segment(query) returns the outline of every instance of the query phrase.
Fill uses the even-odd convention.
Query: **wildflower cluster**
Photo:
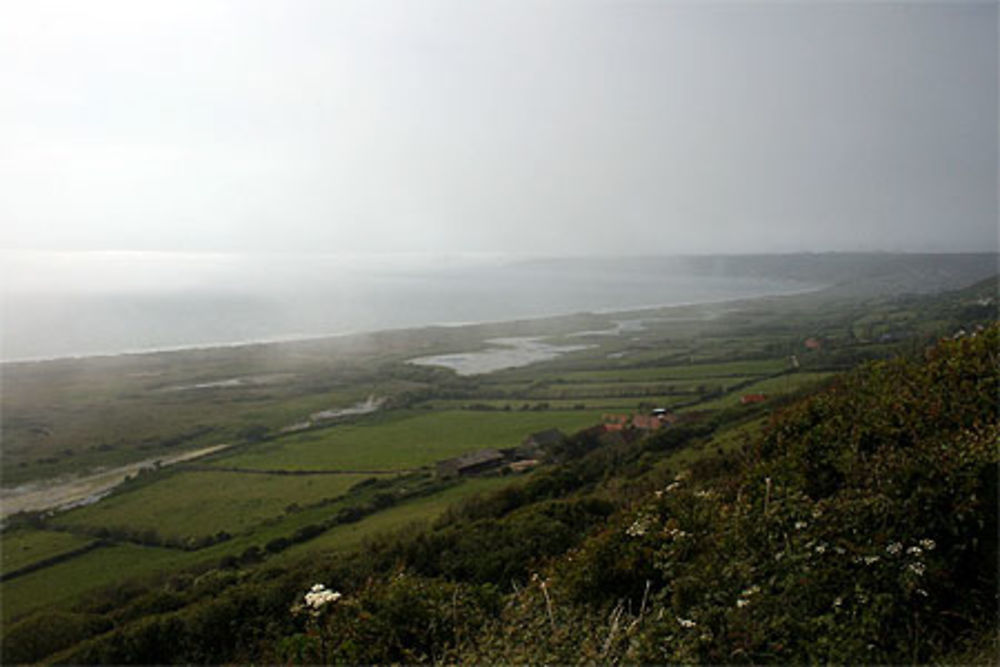
[[[689,537],[690,533],[675,527],[671,527],[665,530],[665,535],[669,538],[675,540],[683,539]]]
[[[906,571],[918,577],[922,577],[926,571],[926,564],[921,560],[925,553],[934,550],[937,546],[935,541],[930,538],[922,538],[915,544],[904,549],[903,543],[898,542],[894,542],[886,547],[886,552],[891,556],[899,556],[904,553],[911,560],[904,565]],[[877,557],[866,557],[865,562],[872,558],[877,559]]]
[[[329,590],[322,584],[316,584],[304,595],[304,601],[306,606],[311,612],[316,613],[323,607],[328,604],[337,601],[342,597],[341,593]]]
[[[742,591],[736,603],[737,608],[742,608],[747,606],[751,603],[751,598],[760,592],[760,587],[757,585],[753,585]]]
[[[644,514],[640,514],[625,531],[628,536],[633,537],[642,537],[647,533],[653,521],[651,516]]]

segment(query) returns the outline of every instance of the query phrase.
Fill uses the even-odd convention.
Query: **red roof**
[[[759,403],[767,400],[766,394],[751,394],[743,395],[740,400],[740,403],[746,405],[744,404]]]
[[[662,422],[658,417],[643,415],[637,415],[632,418],[632,425],[636,428],[646,430],[656,430],[662,426]]]

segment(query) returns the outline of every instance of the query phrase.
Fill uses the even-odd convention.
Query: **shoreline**
[[[438,321],[429,323],[365,330],[357,330],[312,334],[284,334],[258,339],[230,341],[215,341],[157,347],[129,349],[119,351],[93,352],[7,359],[0,359],[0,368],[50,363],[82,362],[175,353],[221,351],[260,346],[272,346],[344,339],[356,336],[371,336],[385,333],[416,332],[439,328],[456,329],[530,322],[540,322],[564,318],[594,316],[605,317],[644,313],[657,310],[730,304],[769,298],[796,296],[829,290],[830,285],[818,285],[785,291],[771,292],[747,296],[726,297],[718,299],[642,305],[623,309],[612,308],[495,319],[444,322]]]

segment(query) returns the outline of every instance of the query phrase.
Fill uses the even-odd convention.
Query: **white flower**
[[[908,569],[916,575],[921,577],[924,573],[926,568],[923,563],[918,561],[908,565]]]
[[[697,624],[694,620],[681,618],[682,617],[677,617],[677,620],[680,625],[685,628],[693,628],[697,626]]]
[[[886,547],[886,552],[893,556],[897,555],[901,552],[903,548],[902,544],[898,542],[894,542]]]
[[[342,596],[339,592],[331,591],[321,584],[316,584],[305,594],[304,599],[305,605],[315,611],[317,611],[325,605],[332,602],[339,600]]]
[[[925,538],[919,541],[920,546],[929,551],[936,549],[936,543],[933,539]]]
[[[678,482],[673,482],[667,486],[664,491],[667,493],[673,492],[674,491],[680,487],[680,483]]]
[[[916,588],[916,593],[924,597],[928,597],[929,594],[926,590],[918,588],[917,590]]]
[[[923,550],[917,546],[913,546],[907,549],[907,554],[917,556],[923,555]]]
[[[876,555],[869,555],[871,556],[866,556],[862,558],[865,565],[871,565],[879,561],[880,557]]]
[[[626,530],[626,534],[631,537],[641,537],[647,533],[651,519],[644,515],[639,515]]]
[[[826,550],[826,546],[824,544],[820,544],[815,547],[815,552],[819,554],[823,554]]]
[[[841,607],[841,606],[843,602],[842,597],[837,596],[833,602],[833,607],[837,608]]]
[[[753,585],[742,591],[736,603],[737,608],[742,608],[750,604],[750,597],[760,592],[760,587],[757,585]]]
[[[801,530],[807,527],[808,523],[804,521],[796,521],[794,525],[795,529],[797,530]]]

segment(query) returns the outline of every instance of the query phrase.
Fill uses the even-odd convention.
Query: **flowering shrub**
[[[684,634],[652,622],[631,657],[651,661],[712,661],[894,662],[922,660],[995,611],[997,445],[1000,439],[997,417],[997,327],[974,339],[942,343],[920,364],[902,360],[876,364],[846,377],[838,387],[799,404],[777,418],[742,475],[738,492],[717,498],[703,491],[664,493],[650,505],[659,508],[659,524],[643,519],[646,534],[661,529],[656,562],[666,582],[658,597],[674,617],[693,622],[709,632]],[[692,549],[677,549],[677,531],[690,533]]]
[[[335,602],[341,598],[341,594],[338,592],[331,591],[322,584],[315,584],[310,591],[305,594],[304,601],[307,609],[313,614],[317,614],[321,611],[323,607],[330,603]]]

